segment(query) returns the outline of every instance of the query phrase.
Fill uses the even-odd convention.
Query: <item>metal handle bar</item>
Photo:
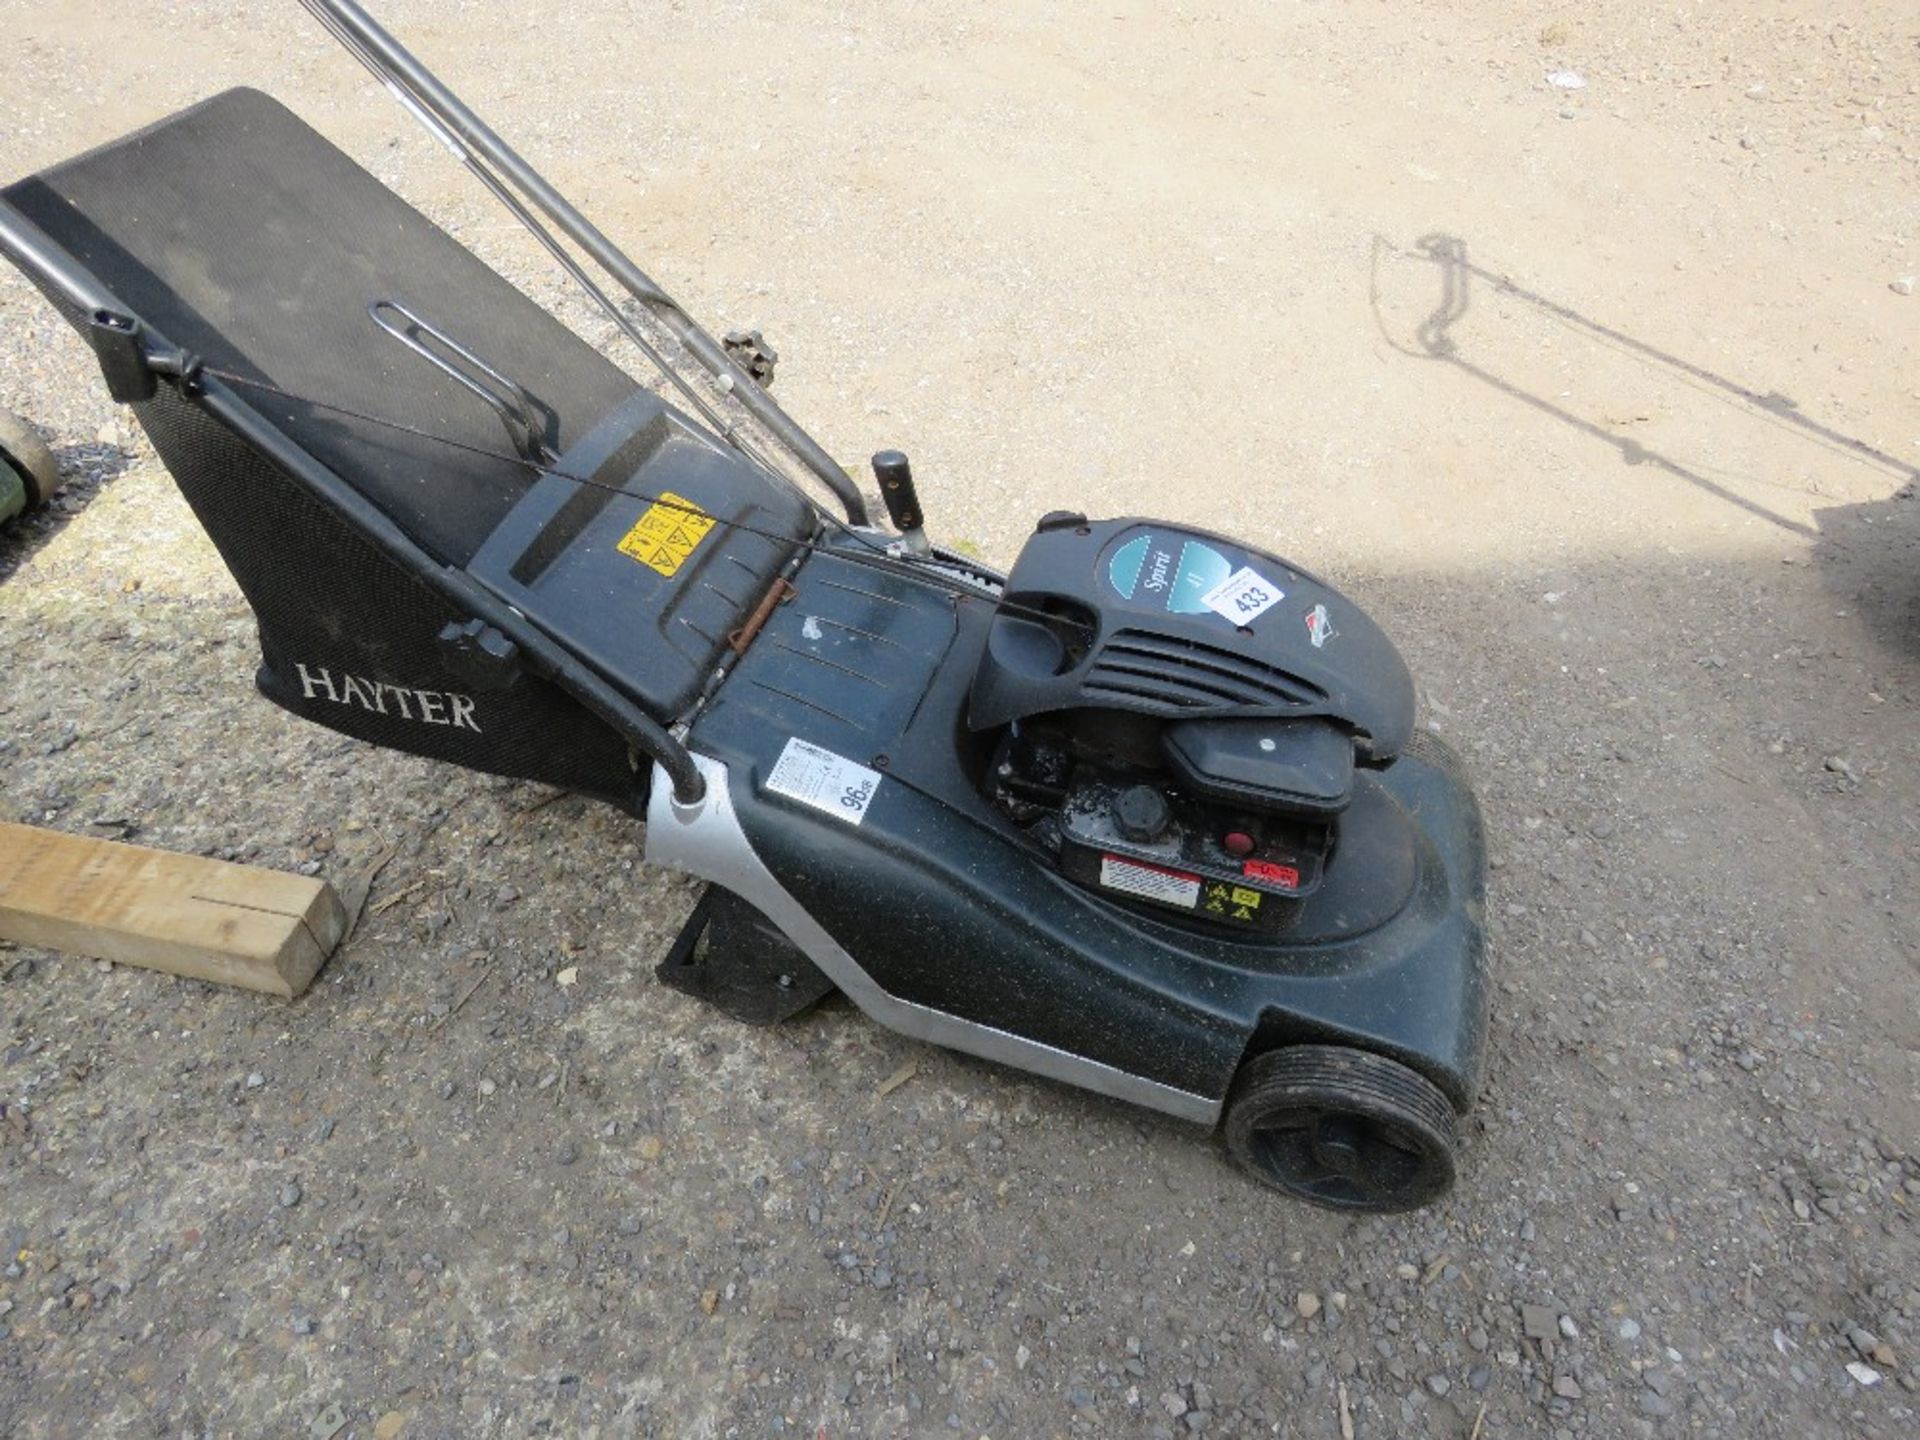
[[[727,355],[723,347],[659,286],[353,0],[299,0],[334,37],[394,91],[401,103],[425,123],[424,111],[440,124],[426,126],[444,145],[456,140],[462,160],[482,157],[659,321],[772,435],[837,497],[853,525],[868,524],[867,508],[856,484],[820,445]]]

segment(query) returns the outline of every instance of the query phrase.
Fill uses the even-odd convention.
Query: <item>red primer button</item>
[[[1248,860],[1243,863],[1243,875],[1283,886],[1290,889],[1298,889],[1300,882],[1299,872],[1296,868],[1259,860]]]

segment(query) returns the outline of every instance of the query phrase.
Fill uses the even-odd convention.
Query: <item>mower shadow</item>
[[[1836,599],[1853,608],[1877,641],[1912,658],[1920,658],[1920,483],[1909,483],[1889,500],[1828,508],[1818,512],[1820,535],[1814,551],[1822,580]]]
[[[60,447],[55,450],[62,478],[61,488],[43,505],[0,526],[0,582],[28,563],[91,503],[104,487],[127,471],[133,463],[133,454],[121,444],[97,441]]]
[[[1821,450],[1872,469],[1896,485],[1920,482],[1920,468],[1810,416],[1788,395],[1757,390],[1587,316],[1470,259],[1465,240],[1438,231],[1422,237],[1407,251],[1377,233],[1372,240],[1369,270],[1369,301],[1380,335],[1396,352],[1414,359],[1439,362],[1614,449],[1626,466],[1651,466],[1763,521],[1815,542],[1823,532],[1738,493],[1703,472],[1709,467],[1658,450],[1534,391],[1470,357],[1454,330],[1467,315],[1479,286],[1520,303],[1585,340],[1627,360],[1667,374],[1675,382],[1745,413],[1757,424],[1776,426]],[[1384,313],[1381,290],[1382,263],[1393,258],[1428,262],[1438,273],[1439,301],[1415,330],[1411,345],[1396,336]]]

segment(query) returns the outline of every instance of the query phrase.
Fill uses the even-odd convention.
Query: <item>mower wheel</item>
[[[1232,1158],[1263,1183],[1321,1206],[1347,1211],[1392,1212],[1414,1209],[1439,1197],[1451,1186],[1455,1172],[1455,1118],[1452,1106],[1436,1087],[1406,1066],[1369,1052],[1337,1045],[1282,1046],[1244,1064],[1226,1108],[1221,1134]]]
[[[27,508],[32,509],[45,502],[59,486],[59,466],[52,452],[35,430],[19,417],[5,410],[0,410],[0,463],[9,466],[18,476],[25,490]]]

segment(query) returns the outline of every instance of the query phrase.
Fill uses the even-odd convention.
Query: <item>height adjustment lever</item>
[[[907,549],[916,554],[926,553],[930,548],[924,532],[924,522],[907,456],[896,450],[883,450],[872,457],[872,466],[879,485],[882,498],[894,527],[898,530]]]

